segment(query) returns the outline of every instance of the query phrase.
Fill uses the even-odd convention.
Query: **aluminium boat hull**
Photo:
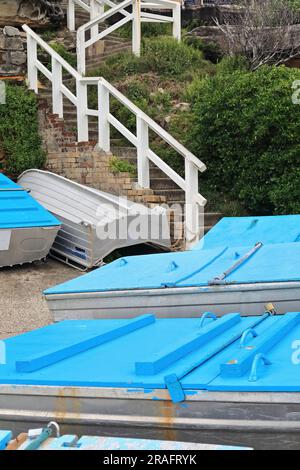
[[[51,250],[51,255],[61,261],[83,271],[103,264],[103,259],[115,250],[141,244],[149,244],[153,246],[153,251],[168,251],[170,247],[170,232],[167,211],[161,208],[155,211],[147,208],[141,204],[137,204],[109,193],[82,185],[51,172],[31,169],[24,172],[19,178],[19,184],[25,189],[30,190],[31,195],[45,208],[61,221],[61,226]],[[156,225],[155,235],[151,239],[152,234],[131,233],[130,227],[141,213]],[[106,237],[106,233],[113,234]]]
[[[58,227],[40,227],[20,228],[0,230],[0,251],[0,267],[18,265],[43,259],[47,256],[58,232]]]
[[[25,427],[37,428],[46,424],[51,420],[57,421],[60,425],[63,433],[91,434],[98,436],[111,436],[192,442],[249,447],[256,449],[274,449],[299,450],[300,442],[300,393],[265,393],[188,391],[184,405],[171,403],[166,390],[153,390],[147,393],[136,389],[132,391],[115,388],[98,388],[26,386],[16,386],[0,385],[0,424],[2,429],[11,429],[15,435],[24,431]]]
[[[154,312],[158,318],[179,317],[198,317],[204,312],[209,311],[219,315],[237,311],[246,316],[251,315],[260,315],[264,308],[265,304],[270,303],[274,305],[276,312],[281,314],[288,311],[300,311],[300,282],[276,282],[272,283],[260,283],[220,286],[212,286],[177,288],[126,290],[121,291],[56,294],[46,294],[45,298],[55,321],[69,319],[129,318],[148,313]]]

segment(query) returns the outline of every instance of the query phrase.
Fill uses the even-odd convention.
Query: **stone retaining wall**
[[[27,60],[26,51],[26,39],[24,33],[18,29],[14,27],[10,26],[5,26],[4,28],[0,28],[0,76],[8,76],[24,75],[26,71],[26,64]]]

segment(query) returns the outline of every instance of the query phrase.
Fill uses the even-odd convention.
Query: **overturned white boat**
[[[0,267],[11,266],[31,262],[45,258],[47,256],[57,234],[60,225],[59,221],[39,204],[20,186],[12,181],[3,174],[0,173]]]
[[[102,264],[105,257],[116,250],[126,247],[143,244],[147,244],[160,250],[167,250],[170,246],[170,231],[167,211],[161,207],[151,209],[123,198],[82,185],[50,172],[38,170],[28,170],[21,175],[18,182],[24,189],[28,189],[36,200],[59,219],[62,225],[50,252],[52,256],[74,267],[85,270]]]
[[[116,318],[129,317],[154,311],[160,317],[191,317],[207,311],[219,314],[239,311],[244,315],[257,315],[267,303],[273,303],[277,312],[300,310],[300,215],[288,216],[225,218],[215,226],[193,250],[179,253],[154,254],[146,256],[134,256],[122,258],[81,277],[51,288],[45,291],[47,302],[55,320],[89,318]]]

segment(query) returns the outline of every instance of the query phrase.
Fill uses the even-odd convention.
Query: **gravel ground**
[[[57,284],[79,276],[81,272],[52,259],[48,259],[46,263],[42,261],[10,268],[2,268],[0,271],[0,339],[44,326],[53,322],[42,294],[43,290]]]

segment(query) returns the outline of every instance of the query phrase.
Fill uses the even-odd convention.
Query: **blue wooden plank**
[[[242,377],[250,368],[255,356],[259,353],[265,353],[271,349],[292,329],[300,323],[300,312],[291,312],[280,318],[265,332],[261,335],[259,335],[251,341],[251,349],[241,349],[231,358],[225,363],[220,366],[221,377],[225,378],[230,377]]]
[[[173,363],[199,348],[241,321],[240,314],[236,313],[232,314],[229,314],[208,325],[197,331],[197,329],[194,334],[182,339],[181,343],[176,345],[172,344],[159,353],[154,354],[147,360],[135,363],[135,370],[137,375],[153,375],[158,373],[169,366]]]
[[[77,449],[77,445],[78,437],[75,435],[63,435],[58,438],[50,439],[48,444],[47,441],[43,446],[42,450],[72,450]]]
[[[12,438],[12,431],[0,430],[0,450],[4,450],[9,442]]]
[[[124,324],[107,332],[87,339],[81,342],[73,344],[67,347],[60,349],[55,349],[44,354],[23,360],[16,361],[16,372],[33,372],[49,366],[95,347],[96,347],[121,337],[127,334],[154,323],[155,321],[155,316],[151,314],[147,314],[130,320]]]

